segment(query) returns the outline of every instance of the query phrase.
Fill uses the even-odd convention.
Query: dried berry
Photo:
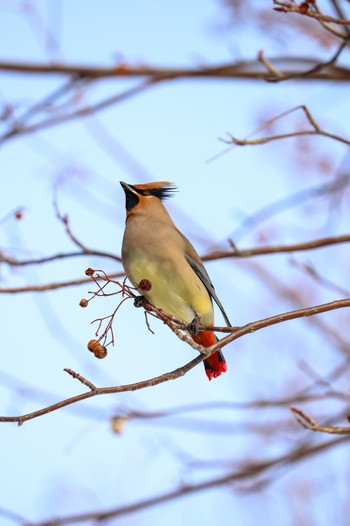
[[[106,347],[105,347],[100,344],[99,345],[95,347],[94,352],[94,356],[99,359],[104,359],[107,355],[107,351]]]
[[[81,298],[79,305],[84,308],[88,306],[88,300],[84,298],[82,300]]]
[[[88,268],[85,270],[85,274],[88,276],[92,276],[94,274],[95,270],[89,267],[90,268]]]
[[[150,280],[146,279],[142,279],[139,284],[138,288],[143,292],[147,292],[151,290],[152,286],[152,284]]]
[[[107,355],[107,350],[98,340],[94,340],[94,339],[89,341],[87,346],[91,353],[92,351],[94,355],[94,356],[99,359],[104,359]]]
[[[306,0],[305,2],[302,2],[299,7],[299,11],[303,14],[307,13],[309,9],[309,4]]]
[[[91,352],[93,352],[96,345],[99,344],[98,340],[93,339],[89,341],[87,347]]]

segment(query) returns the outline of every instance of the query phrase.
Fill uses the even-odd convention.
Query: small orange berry
[[[94,339],[89,341],[87,346],[91,353],[92,351],[94,355],[94,356],[99,359],[104,359],[107,355],[107,351],[106,347],[102,346],[102,344],[97,340]]]

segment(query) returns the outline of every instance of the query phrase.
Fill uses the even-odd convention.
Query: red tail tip
[[[204,370],[210,382],[213,378],[215,378],[219,377],[222,373],[227,372],[227,365],[225,361],[223,361],[218,363],[215,369],[209,368]]]

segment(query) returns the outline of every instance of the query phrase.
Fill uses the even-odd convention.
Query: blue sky
[[[347,154],[344,147],[319,138],[303,143],[311,150],[306,164],[301,144],[296,141],[272,143],[263,147],[235,149],[211,163],[206,161],[225,147],[218,139],[228,132],[243,138],[265,120],[296,105],[306,104],[326,128],[349,136],[347,86],[294,83],[276,84],[222,80],[179,80],[156,87],[88,119],[71,122],[5,143],[0,150],[2,181],[1,218],[15,208],[24,207],[23,221],[8,220],[0,226],[0,243],[7,253],[23,258],[74,250],[53,210],[53,186],[58,183],[59,210],[69,216],[72,231],[88,246],[119,254],[124,226],[124,196],[118,181],[172,180],[180,190],[167,206],[175,221],[202,254],[214,248],[223,248],[244,219],[267,204],[332,178]],[[11,510],[32,521],[129,504],[225,472],[230,461],[235,468],[248,460],[272,457],[310,435],[297,429],[286,408],[264,413],[219,410],[200,413],[174,420],[129,422],[120,436],[112,433],[108,419],[117,412],[130,409],[152,411],[190,404],[232,401],[242,402],[291,394],[311,383],[299,365],[304,358],[321,376],[344,358],[310,322],[301,320],[252,334],[225,349],[230,372],[209,384],[200,366],[183,378],[147,390],[91,400],[26,423],[21,428],[2,423],[0,461],[4,483],[0,498],[0,508]],[[32,12],[23,13],[20,2],[0,2],[0,60],[44,61],[61,60],[71,63],[107,65],[119,60],[139,64],[189,66],[255,58],[258,50],[303,53],[305,39],[278,45],[251,26],[226,31],[228,12],[219,1],[141,2],[90,2],[61,0],[54,9],[49,1],[34,1]],[[85,347],[93,332],[90,321],[113,310],[116,298],[93,301],[86,310],[77,305],[93,286],[89,285],[42,294],[0,295],[4,347],[0,373],[0,414],[22,414],[81,392],[81,386],[61,370],[69,366],[99,385],[118,385],[156,376],[186,363],[195,354],[160,324],[152,321],[155,337],[148,332],[142,312],[127,302],[116,320],[116,345],[106,360],[96,361]],[[341,465],[344,446],[322,457],[323,467],[338,496],[322,483],[317,457],[287,473],[260,493],[244,494],[235,487],[219,488],[115,520],[122,525],[147,524],[233,524],[276,524],[288,526],[303,505],[303,493],[307,490],[315,524],[336,524],[348,498],[342,492],[347,469]],[[334,291],[318,289],[291,264],[288,254],[263,259],[210,262],[206,266],[232,322],[238,325],[297,307],[286,294],[279,294],[269,282],[271,277],[293,291],[302,289],[304,305],[335,299]],[[271,219],[239,240],[241,247],[260,243],[290,243],[347,231],[346,202],[328,222],[327,201],[293,209]],[[121,268],[110,261],[83,258],[22,269],[1,269],[1,287],[60,281],[83,277],[88,266],[117,272]],[[0,73],[0,101],[16,101],[24,112],[26,105],[47,95],[63,83],[63,79]],[[333,250],[297,256],[302,263],[312,259],[315,266],[346,287],[349,280],[343,262],[349,256],[344,246],[340,256]],[[83,96],[87,104],[125,89],[131,82],[102,81]],[[242,432],[243,423],[276,423],[276,431],[258,437]],[[115,144],[110,150],[101,138],[101,130],[107,130]],[[347,319],[345,313],[327,316],[327,324]],[[319,175],[319,160],[328,160],[330,169]],[[47,29],[60,45],[47,46]],[[293,115],[283,126],[294,125],[300,117]],[[130,156],[133,162],[124,163],[120,148]],[[3,515],[1,525],[14,524]],[[327,416],[327,404],[318,410]],[[218,460],[214,468],[205,461]],[[314,46],[312,55],[323,53]]]

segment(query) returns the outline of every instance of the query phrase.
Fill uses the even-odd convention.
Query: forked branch
[[[240,139],[230,134],[228,139],[221,139],[224,143],[231,145],[245,146],[246,145],[261,145],[272,141],[301,136],[310,136],[314,135],[319,136],[323,136],[337,141],[350,146],[350,140],[342,136],[327,131],[321,128],[309,110],[306,105],[300,105],[278,115],[267,121],[260,127],[244,139]],[[263,130],[279,119],[280,119],[298,110],[302,110],[307,120],[311,127],[309,130],[300,130],[268,136],[253,140],[249,138]],[[219,156],[215,156],[214,159]]]

